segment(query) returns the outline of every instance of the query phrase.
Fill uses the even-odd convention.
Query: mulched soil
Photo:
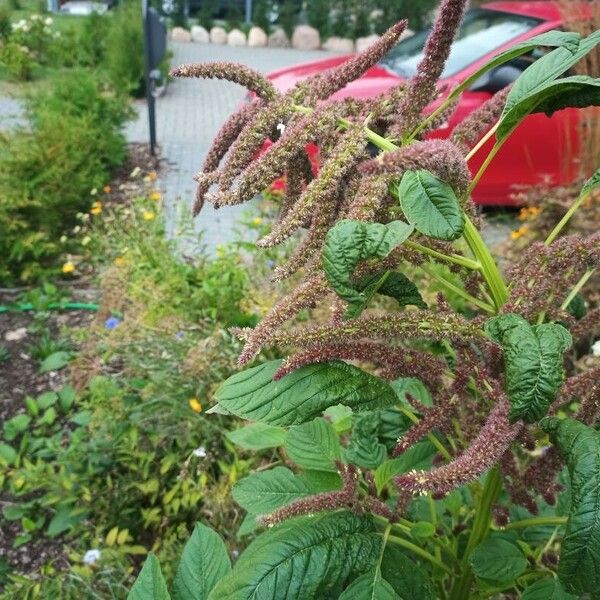
[[[23,400],[28,396],[36,396],[47,391],[56,391],[63,386],[68,376],[68,369],[43,374],[39,373],[40,362],[31,356],[30,348],[36,341],[36,335],[30,330],[35,318],[31,312],[0,312],[0,343],[9,353],[8,359],[0,364],[0,433],[4,422],[14,416],[25,411]],[[23,574],[31,574],[50,561],[60,568],[68,565],[63,549],[64,539],[37,538],[17,549],[12,548],[15,538],[22,533],[20,523],[2,520],[1,509],[15,499],[0,491],[0,572],[4,561],[9,564],[11,571]],[[137,166],[143,171],[158,170],[159,158],[150,156],[144,145],[132,145],[129,149],[129,156],[124,166],[115,173],[111,186],[115,192],[111,194],[111,202],[127,202],[135,186],[129,176]],[[68,330],[88,326],[95,317],[95,313],[87,310],[50,311],[47,324],[53,337],[68,337]],[[93,273],[71,282],[55,283],[72,302],[96,303],[100,300],[100,292],[94,285]],[[0,289],[0,306],[15,305],[25,289]]]

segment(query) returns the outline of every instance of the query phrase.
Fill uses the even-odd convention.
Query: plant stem
[[[447,573],[452,574],[452,570],[445,564],[434,556],[422,548],[414,544],[409,541],[399,537],[391,535],[389,535],[388,540],[411,551],[415,554],[427,560]]]
[[[481,264],[471,259],[456,254],[448,255],[442,253],[413,241],[407,240],[403,243],[407,247],[426,255],[464,267],[473,270],[481,270]]]
[[[501,529],[504,531],[537,526],[553,525],[557,526],[566,524],[568,518],[559,516],[548,516],[546,517],[536,517],[513,522],[508,524]]]
[[[561,306],[561,310],[566,310],[576,296],[594,273],[595,269],[590,269],[582,276],[578,282],[573,288]]]
[[[465,158],[467,162],[473,158],[473,157],[493,135],[494,135],[500,124],[500,121],[497,121],[495,125],[491,128],[471,150]]]
[[[487,312],[494,315],[496,312],[495,307],[490,305],[483,301],[473,296],[461,288],[455,285],[437,273],[426,264],[421,266],[422,270],[426,272],[431,277],[439,282],[447,288],[463,298]]]
[[[591,188],[588,193],[582,194],[576,200],[571,206],[567,212],[563,217],[557,224],[548,236],[544,243],[548,246],[552,243],[569,221],[578,209],[583,202],[587,199],[592,192]]]
[[[502,481],[498,467],[494,467],[487,475],[482,493],[476,509],[476,512],[469,539],[462,558],[462,573],[460,578],[455,581],[450,596],[450,600],[464,600],[470,597],[470,590],[473,578],[473,573],[469,563],[470,556],[475,547],[486,537],[489,532],[491,520],[491,510],[501,490],[502,485]]]
[[[439,440],[433,433],[428,433],[427,438],[434,446],[446,460],[451,461],[452,457],[447,450]],[[414,423],[418,423],[420,420],[410,409],[404,406],[400,406],[399,410],[406,416]]]

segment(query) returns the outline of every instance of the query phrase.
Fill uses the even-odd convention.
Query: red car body
[[[530,185],[545,181],[558,185],[571,182],[576,174],[575,164],[565,157],[576,155],[578,144],[578,114],[576,110],[568,109],[557,112],[551,117],[542,114],[530,115],[517,129],[498,154],[474,191],[474,201],[486,205],[508,205],[512,203],[510,198],[513,185]],[[483,22],[487,16],[496,21],[525,18],[528,29],[486,51],[485,47],[495,44],[492,30],[475,31],[474,37],[481,32],[479,40],[484,48],[471,63],[441,80],[440,85],[451,89],[463,81],[497,54],[513,45],[550,30],[562,28],[561,12],[554,2],[542,1],[522,2],[491,2],[477,9]],[[381,65],[377,65],[336,94],[334,98],[352,97],[367,98],[375,96],[400,83],[404,78]],[[302,79],[338,65],[348,59],[347,55],[312,62],[270,73],[269,78],[279,90],[285,91]],[[434,132],[431,137],[446,138],[458,123],[492,96],[492,92],[482,89],[466,91],[448,124]],[[476,172],[492,146],[491,140],[475,156],[470,163],[471,172]],[[585,2],[577,9],[586,11]],[[436,102],[430,108],[435,108]]]

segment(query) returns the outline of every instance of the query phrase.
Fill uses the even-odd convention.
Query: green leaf
[[[301,467],[319,471],[327,470],[336,471],[335,460],[340,460],[341,454],[339,441],[332,425],[320,417],[310,422],[294,426],[289,429],[285,445],[286,451],[291,460]]]
[[[303,478],[299,477],[285,467],[278,466],[270,470],[254,473],[236,483],[233,488],[232,493],[234,500],[250,513],[254,515],[263,515],[271,513],[276,509],[313,493],[313,491]]]
[[[405,377],[394,380],[391,384],[400,402],[412,408],[411,402],[407,395],[411,396],[417,400],[422,404],[429,407],[433,406],[433,401],[430,392],[418,378],[410,377]]]
[[[173,585],[176,600],[206,600],[210,592],[221,579],[231,571],[231,563],[226,546],[220,536],[210,528],[200,523],[196,523],[193,533],[184,548],[181,560],[178,566]]]
[[[282,446],[285,442],[286,432],[284,428],[269,425],[262,423],[252,423],[234,431],[231,431],[226,434],[227,438],[235,444],[245,449],[252,450],[260,450]]]
[[[31,421],[31,417],[25,414],[19,414],[6,421],[3,426],[4,438],[7,441],[13,441],[19,434],[24,432],[28,427]]]
[[[519,419],[531,422],[541,419],[546,413],[550,404],[554,399],[564,377],[563,362],[563,355],[572,343],[571,335],[563,326],[556,324],[544,324],[533,326],[517,315],[509,314],[491,318],[484,327],[489,336],[503,347],[506,376],[506,389],[511,404],[510,417],[513,422]]]
[[[341,489],[342,483],[339,474],[329,471],[325,471],[305,470],[303,474],[299,476],[307,485],[313,494]]]
[[[37,404],[41,410],[45,410],[56,403],[58,400],[58,394],[54,392],[45,392],[37,397]]]
[[[39,413],[40,408],[39,407],[35,399],[30,396],[27,396],[24,400],[24,402],[26,409],[29,414],[33,416],[37,416]]]
[[[18,455],[14,448],[8,444],[0,443],[0,458],[8,465],[13,465],[16,460]]]
[[[511,582],[523,573],[528,567],[528,560],[518,546],[500,537],[492,536],[476,546],[470,558],[472,569],[476,576],[489,583],[500,584]]]
[[[577,293],[572,300],[565,309],[576,319],[579,320],[583,318],[587,313],[587,307],[585,299],[581,293]]]
[[[398,600],[398,596],[391,585],[382,578],[380,570],[377,568],[355,579],[349,587],[339,596],[339,600]]]
[[[71,529],[74,525],[82,520],[81,515],[75,515],[72,507],[64,507],[66,508],[61,508],[55,513],[50,522],[47,529],[47,535],[50,537],[55,537]]]
[[[434,524],[428,521],[421,521],[414,523],[411,527],[411,535],[419,540],[426,539],[431,537],[435,534],[436,528]]]
[[[57,414],[55,409],[51,406],[46,410],[42,416],[37,422],[38,425],[52,425],[57,418]]]
[[[418,470],[427,470],[431,465],[432,459],[437,451],[433,445],[428,441],[423,441],[412,446],[396,458],[387,460],[378,467],[374,476],[374,481],[379,494],[388,482],[397,475],[408,472],[413,469]]]
[[[388,542],[383,555],[381,566],[381,572],[384,579],[391,584],[396,593],[401,600],[434,600],[436,597],[431,583],[428,579],[427,574],[420,566],[404,554],[401,548]]]
[[[210,600],[280,600],[307,600],[336,586],[352,574],[374,568],[381,549],[381,537],[377,534],[372,520],[367,517],[360,517],[345,511],[290,519],[280,525],[268,530],[253,541],[236,563],[230,576],[220,582],[209,595]]]
[[[444,240],[454,240],[461,236],[464,228],[464,215],[454,191],[451,186],[437,178],[426,170],[406,171],[399,185],[398,192],[401,207],[407,219],[419,232],[434,238]]]
[[[372,286],[366,289],[361,290],[353,280],[352,276],[356,267],[360,262],[372,257],[383,258],[387,256],[391,250],[404,242],[413,231],[412,227],[400,221],[394,221],[386,225],[375,223],[345,220],[341,220],[327,233],[323,254],[323,268],[329,284],[339,297],[347,301],[349,305],[349,315],[356,316],[366,305],[376,290]]]
[[[392,388],[385,382],[351,365],[341,362],[319,363],[299,368],[278,381],[272,379],[281,362],[277,360],[265,363],[237,374],[226,380],[216,392],[216,398],[222,407],[239,417],[271,424],[285,426],[303,423],[321,415],[324,410],[333,405],[344,404],[356,412],[372,410],[395,404],[397,400]]]
[[[59,407],[64,413],[68,412],[73,405],[75,401],[76,397],[76,393],[73,387],[69,385],[65,385],[62,389],[58,391],[58,395]]]
[[[352,427],[352,418],[353,414],[352,410],[348,407],[340,404],[330,407],[324,411],[324,415],[332,424],[336,432],[339,433],[347,431]]]
[[[40,373],[46,373],[52,371],[57,371],[63,368],[67,365],[71,358],[71,353],[63,351],[59,351],[51,354],[47,358],[42,361],[40,368]]]
[[[600,571],[598,567],[598,557],[600,553],[600,521],[599,517],[600,495],[600,433],[578,421],[571,419],[544,418],[540,424],[543,430],[549,433],[552,443],[556,445],[560,453],[566,460],[570,480],[571,504],[565,533],[561,546],[561,552],[558,570],[558,575],[567,592],[580,595],[590,593],[593,598],[598,598],[600,587]]]
[[[127,600],[170,600],[170,597],[165,580],[162,574],[159,562],[154,553],[149,553],[143,567],[127,597]]]
[[[560,581],[553,578],[546,578],[537,581],[525,589],[521,597],[521,600],[577,600],[577,597],[570,594],[565,591]]]
[[[345,453],[346,459],[348,462],[367,469],[375,469],[384,461],[387,455],[387,449],[385,445],[379,442],[378,437],[380,422],[380,411],[375,411],[356,416],[354,422],[350,442]]]

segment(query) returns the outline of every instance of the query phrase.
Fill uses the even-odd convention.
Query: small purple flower
[[[184,339],[184,335],[185,335],[183,331],[180,331],[175,334],[175,338],[177,341],[181,341]]]
[[[267,265],[269,269],[273,269],[275,266],[275,261],[271,259],[270,258],[267,262]]]
[[[105,321],[105,328],[109,330],[113,330],[114,329],[121,323],[121,319],[117,317],[112,316]]]

